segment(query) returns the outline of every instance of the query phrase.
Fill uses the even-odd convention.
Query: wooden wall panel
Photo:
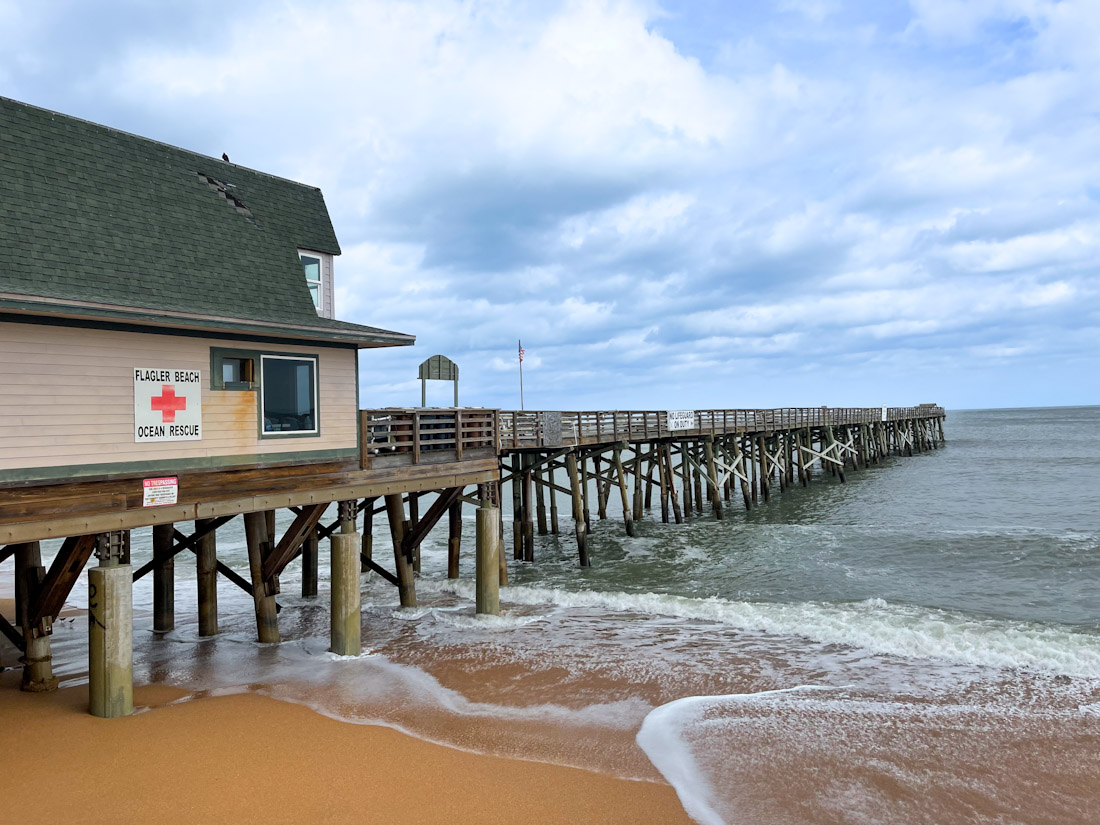
[[[154,460],[199,459],[354,448],[357,443],[357,411],[355,377],[356,350],[286,344],[272,345],[168,335],[0,322],[0,479],[5,470]],[[210,349],[216,347],[319,355],[321,436],[260,440],[258,433],[257,392],[211,390],[210,386]],[[203,377],[203,440],[135,444],[133,433],[133,368],[199,369]]]

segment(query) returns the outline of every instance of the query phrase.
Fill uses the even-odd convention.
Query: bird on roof
[[[222,157],[223,160],[228,163],[230,160],[228,154],[223,152]]]

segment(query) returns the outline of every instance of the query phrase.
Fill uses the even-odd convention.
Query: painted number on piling
[[[695,428],[695,413],[691,410],[681,410],[677,411],[667,411],[667,423],[669,431],[689,430]]]
[[[135,442],[201,440],[201,372],[196,370],[134,368],[134,381]]]

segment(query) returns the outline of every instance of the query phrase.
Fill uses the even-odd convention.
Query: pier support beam
[[[262,573],[264,562],[272,550],[272,541],[268,531],[268,517],[265,511],[244,514],[244,521],[255,611],[256,615],[258,640],[263,643],[279,642],[280,638],[277,621],[274,584],[274,579],[265,582]]]
[[[679,451],[680,455],[684,512],[689,517],[694,511],[694,506],[692,496],[692,470],[689,458],[689,453],[688,442],[682,440],[679,444]]]
[[[670,444],[666,443],[662,446],[664,458],[664,465],[667,478],[668,493],[671,501],[673,516],[676,524],[682,524],[683,518],[676,486],[675,472]]]
[[[410,530],[417,528],[420,519],[419,510],[419,492],[410,492],[407,497],[408,499],[408,510],[409,516],[405,526],[405,531],[407,535]],[[421,568],[421,547],[418,541],[411,549],[412,566],[414,574],[419,575]]]
[[[589,500],[589,482],[587,458],[581,455],[579,467],[583,506],[583,516],[586,528],[586,534],[591,533],[591,516]]]
[[[718,479],[715,461],[713,437],[708,436],[704,440],[704,451],[708,476],[708,486],[709,494],[716,519],[722,520],[724,516],[722,501],[718,487]]]
[[[527,562],[534,562],[534,537],[535,533],[534,520],[534,511],[535,507],[534,494],[533,472],[530,466],[533,462],[533,457],[524,456],[525,469],[523,473],[523,534],[523,560]]]
[[[14,545],[16,572],[16,598],[17,620],[22,630],[25,650],[20,660],[24,663],[21,690],[38,693],[57,690],[58,681],[52,672],[52,655],[49,635],[52,630],[50,616],[34,622],[32,613],[45,572],[41,562],[40,544],[36,542]]]
[[[461,544],[462,522],[462,501],[458,500],[450,505],[448,515],[448,579],[459,579],[459,567]]]
[[[567,471],[570,479],[571,491],[572,510],[578,547],[579,559],[580,566],[584,567],[591,566],[587,550],[587,537],[588,527],[584,517],[583,500],[578,470],[577,453],[571,452],[566,455]]]
[[[387,513],[395,556],[395,566],[401,607],[417,607],[416,587],[411,562],[406,556],[402,548],[405,531],[404,508],[402,494],[389,494],[385,497]]]
[[[556,536],[559,535],[559,517],[554,475],[554,465],[552,462],[547,469],[547,475],[549,484],[548,489],[550,512],[550,529],[552,534]]]
[[[318,593],[319,543],[319,536],[317,528],[313,528],[303,541],[302,548],[302,572],[301,595],[306,598],[316,597]]]
[[[361,639],[361,602],[360,579],[361,568],[360,555],[361,550],[360,537],[355,531],[356,523],[356,501],[339,501],[340,532],[331,535],[331,590],[330,650],[337,655],[356,656],[362,654]]]
[[[476,570],[475,593],[477,614],[499,615],[499,561],[498,557],[500,545],[498,530],[499,511],[487,500],[483,500],[476,513]]]
[[[166,633],[174,630],[174,539],[175,527],[173,523],[153,525],[152,539],[154,564],[153,571],[153,631],[159,633]]]
[[[511,463],[511,487],[513,503],[513,558],[518,561],[523,559],[522,492],[521,467],[521,456],[517,453],[513,453]]]
[[[634,537],[636,534],[625,474],[621,458],[622,446],[616,446],[613,452],[613,463],[621,496],[621,500],[625,529],[627,536]]]
[[[197,520],[195,524],[196,531],[209,530],[199,541],[196,553],[196,573],[198,610],[199,637],[215,636],[218,632],[216,533],[209,520]]]
[[[635,454],[632,466],[634,478],[633,493],[633,517],[635,522],[639,521],[644,517],[643,478],[642,468],[644,464],[643,451],[644,447],[640,444],[635,444],[633,448]]]
[[[97,535],[96,550],[100,566],[88,570],[89,594],[89,710],[92,715],[103,718],[115,718],[131,714],[133,707],[132,628],[132,570],[129,563],[122,563],[129,558],[127,532],[119,531]]]
[[[369,497],[364,500],[363,505],[364,520],[361,544],[361,570],[365,573],[371,570],[368,561],[373,559],[373,534],[374,512],[377,497]]]
[[[543,479],[544,471],[541,469],[535,471],[534,476],[535,481],[537,530],[539,536],[543,536],[548,535],[547,512]],[[536,456],[532,460],[538,460]]]

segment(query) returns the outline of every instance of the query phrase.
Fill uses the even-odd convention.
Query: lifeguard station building
[[[92,612],[92,712],[113,716],[128,711],[128,663],[109,651],[129,643],[129,582],[150,571],[129,567],[128,530],[154,524],[156,623],[171,627],[172,558],[187,549],[198,554],[202,632],[216,632],[215,576],[223,574],[254,594],[260,638],[278,639],[274,601],[280,571],[300,554],[315,569],[318,538],[355,536],[357,515],[387,494],[396,526],[396,572],[385,574],[402,588],[403,602],[415,599],[401,495],[443,490],[441,514],[459,501],[464,487],[498,479],[495,412],[480,410],[434,410],[430,427],[422,427],[419,410],[359,410],[359,350],[414,344],[412,335],[336,320],[334,262],[340,248],[320,189],[0,97],[0,560],[16,559],[17,617],[0,619],[0,629],[25,655],[25,688],[52,688],[48,638],[61,605],[94,551],[100,562],[90,586],[110,595],[108,613]],[[358,651],[358,577],[362,548],[348,539],[334,544],[334,571],[334,649]],[[216,560],[215,530],[238,515],[245,516],[251,567],[244,577]],[[282,538],[273,534],[273,510],[293,507],[295,522]],[[40,539],[66,540],[48,571],[41,566]],[[321,517],[331,502],[341,502],[339,519],[326,527]],[[95,633],[108,634],[107,653]],[[195,523],[189,534],[173,525]],[[97,672],[96,655],[108,657]]]

